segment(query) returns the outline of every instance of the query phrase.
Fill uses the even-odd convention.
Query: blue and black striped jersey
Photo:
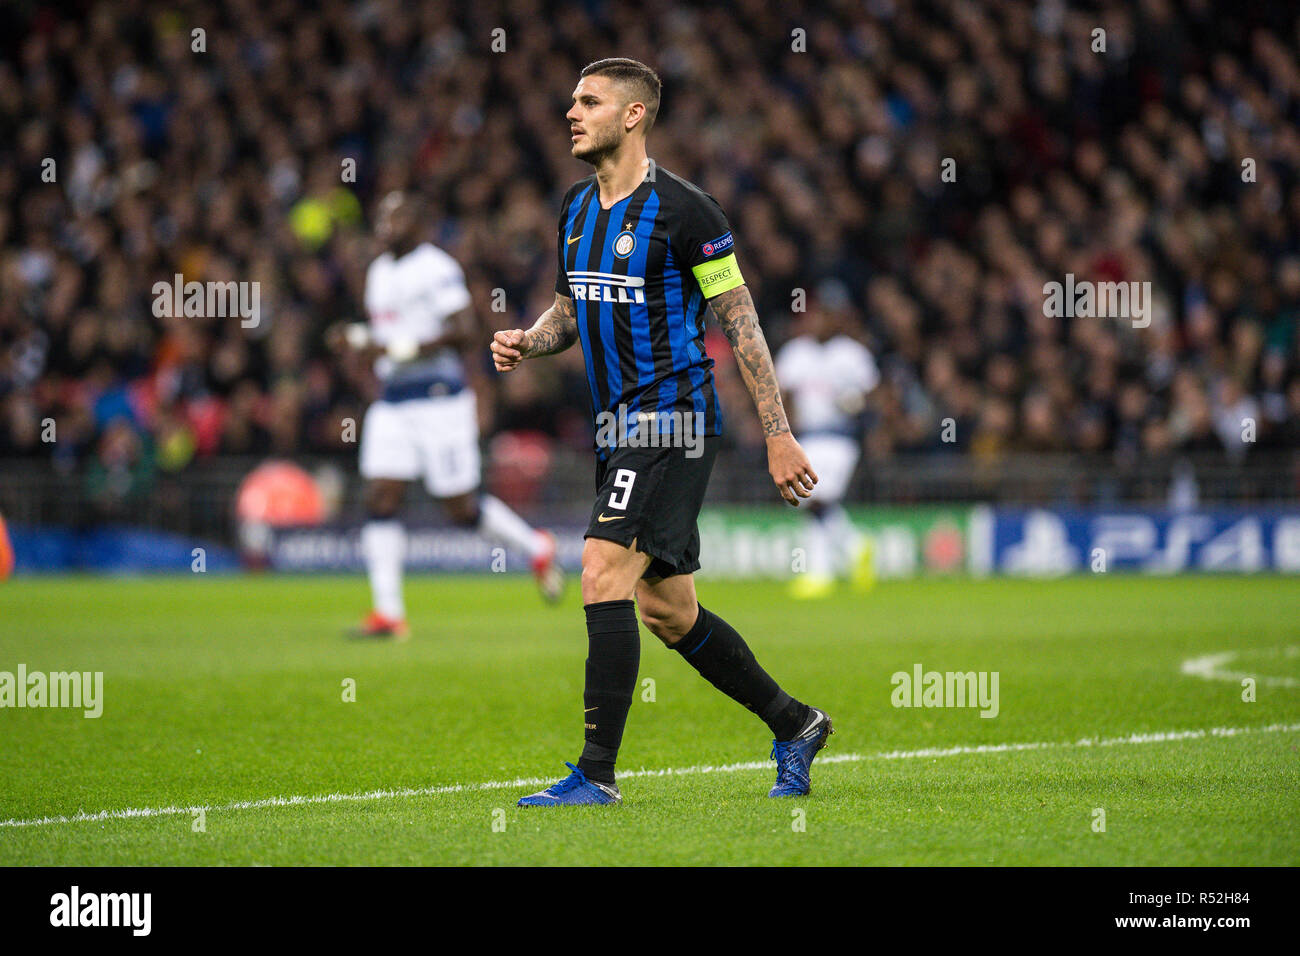
[[[687,414],[700,435],[719,435],[723,419],[713,381],[713,363],[704,350],[706,299],[742,285],[730,227],[717,201],[697,187],[652,163],[650,173],[635,191],[606,210],[601,207],[595,175],[576,183],[565,195],[559,224],[556,292],[573,299],[598,431],[602,413],[634,423],[655,419],[661,432]]]

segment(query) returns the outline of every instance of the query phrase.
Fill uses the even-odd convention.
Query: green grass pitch
[[[574,588],[560,607],[543,607],[527,579],[513,576],[411,578],[406,589],[414,636],[407,645],[361,644],[340,636],[368,604],[363,577],[194,577],[153,579],[19,578],[0,585],[0,671],[103,671],[104,711],[99,720],[57,709],[0,709],[0,864],[697,864],[1296,865],[1300,852],[1300,581],[1275,577],[1085,577],[1046,582],[953,579],[886,582],[866,596],[846,590],[822,602],[793,603],[779,584],[700,582],[701,601],[734,623],[783,687],[832,713],[837,731],[813,770],[814,793],[798,800],[768,800],[773,775],[766,729],[643,631],[641,672],[619,770],[696,769],[695,773],[627,776],[622,807],[524,810],[513,802],[537,786],[481,786],[524,778],[557,779],[579,750],[585,632]],[[1000,713],[990,720],[973,709],[895,708],[890,677],[919,663],[928,671],[998,671]],[[1182,672],[1185,660],[1232,653],[1204,667],[1228,674],[1211,680]],[[1236,673],[1256,675],[1256,701],[1246,702]],[[355,681],[355,703],[342,700],[347,680]]]

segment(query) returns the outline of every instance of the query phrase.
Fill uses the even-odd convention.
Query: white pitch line
[[[1207,680],[1217,680],[1239,683],[1246,678],[1252,678],[1264,686],[1291,688],[1300,688],[1300,679],[1287,676],[1261,675],[1254,672],[1228,670],[1225,666],[1240,656],[1241,651],[1228,651],[1191,658],[1182,662],[1181,671],[1185,675],[1198,677]],[[1255,653],[1262,656],[1293,658],[1300,655],[1300,646],[1288,645],[1283,647],[1266,649]]]
[[[529,778],[416,788],[382,789],[356,793],[338,793],[266,798],[234,802],[216,806],[209,805],[132,808],[26,819],[0,820],[0,829],[192,814],[200,811],[212,813],[334,803],[353,803],[392,799],[531,787],[554,782],[551,778]],[[1090,737],[1058,742],[1049,741],[957,746],[888,751],[871,754],[850,753],[821,755],[817,759],[818,764],[933,758],[1040,750],[1124,746],[1254,734],[1299,732],[1300,722],[1250,727],[1219,727],[1204,729],[1138,733],[1108,738]],[[741,772],[774,768],[769,760],[686,767],[621,771],[616,776],[621,779]]]

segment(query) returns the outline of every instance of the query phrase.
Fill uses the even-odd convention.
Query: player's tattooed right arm
[[[557,293],[554,305],[544,313],[526,334],[526,343],[522,353],[524,358],[533,358],[562,352],[572,346],[578,337],[576,310],[574,302],[571,298]]]
[[[497,372],[510,372],[525,359],[558,353],[569,348],[578,339],[576,309],[572,299],[557,293],[554,305],[539,317],[533,327],[526,331],[518,329],[497,331],[489,345]]]

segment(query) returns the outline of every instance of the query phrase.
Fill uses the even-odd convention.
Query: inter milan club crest
[[[625,259],[629,257],[635,249],[636,241],[635,235],[630,228],[630,223],[628,227],[622,232],[616,236],[613,245],[613,252],[616,258],[621,259]]]

